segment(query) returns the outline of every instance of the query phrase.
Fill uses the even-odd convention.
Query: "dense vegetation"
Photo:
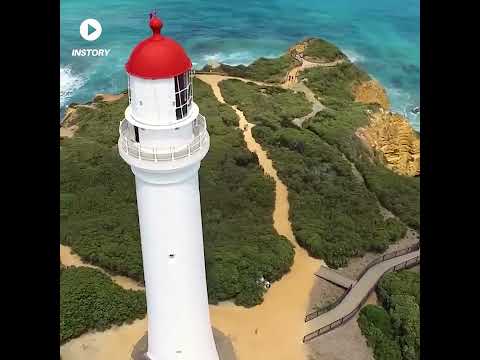
[[[363,334],[367,339],[368,345],[374,349],[375,360],[420,360],[420,277],[419,273],[408,271],[402,271],[397,273],[389,273],[385,275],[378,285],[377,292],[383,307],[372,305],[367,305],[361,310],[358,322]]]
[[[390,243],[399,239],[406,231],[405,226],[394,219],[384,221],[380,213],[375,197],[352,172],[351,166],[337,147],[331,145],[316,133],[307,129],[298,129],[290,122],[293,118],[305,115],[311,110],[303,94],[287,90],[264,87],[251,83],[245,83],[238,80],[228,80],[220,83],[223,96],[228,103],[237,105],[245,114],[248,119],[257,125],[253,128],[254,137],[268,152],[270,157],[275,163],[279,175],[289,188],[290,214],[297,241],[314,256],[324,259],[329,266],[337,267],[346,265],[349,257],[361,255],[366,251],[384,251]]]
[[[84,333],[91,330],[104,330],[114,325],[120,325],[125,322],[130,322],[144,317],[146,313],[146,299],[143,291],[126,290],[117,285],[106,275],[96,269],[84,267],[61,267],[60,274],[60,341],[63,343]]]
[[[293,261],[293,248],[286,238],[278,236],[273,229],[272,216],[274,201],[274,187],[273,180],[264,176],[257,163],[257,158],[248,151],[244,144],[236,115],[230,107],[219,104],[208,86],[200,81],[195,80],[195,100],[206,117],[211,138],[211,148],[200,169],[200,184],[208,287],[210,302],[234,298],[237,304],[251,306],[262,302],[263,288],[256,284],[256,280],[262,276],[271,281],[279,279],[290,267]],[[129,168],[118,155],[116,144],[118,137],[118,124],[127,105],[127,98],[111,103],[96,102],[97,109],[78,108],[79,129],[73,139],[65,139],[61,145],[61,242],[72,247],[83,259],[115,273],[121,274],[143,281],[143,274],[134,183],[134,178]]]
[[[96,103],[97,110],[82,108],[77,109],[79,130],[73,139],[66,139],[62,141],[60,152],[60,242],[69,246],[86,261],[100,266],[114,273],[128,276],[139,281],[143,281],[143,273],[134,182],[134,178],[128,165],[120,158],[116,145],[118,138],[118,125],[128,101],[126,97],[116,102],[106,104]]]
[[[347,61],[331,67],[316,67],[307,69],[300,74],[300,79],[307,79],[307,85],[321,100],[323,104],[332,109],[338,109],[354,101],[354,97],[352,90],[353,86],[362,82],[370,79],[369,75],[352,63]]]
[[[325,40],[316,38],[306,40],[306,46],[304,51],[304,55],[307,60],[313,60],[323,62],[329,62],[334,61],[340,59],[345,59],[346,57],[336,46],[329,42]]]
[[[314,132],[331,145],[335,146],[351,161],[362,174],[369,189],[375,193],[381,204],[398,216],[406,224],[416,229],[420,228],[420,178],[409,177],[396,174],[372,157],[354,134],[357,128],[367,125],[368,119],[366,109],[375,110],[375,105],[363,105],[355,102],[352,93],[352,87],[362,81],[368,80],[369,76],[353,64],[348,62],[332,67],[307,69],[300,77],[308,79],[308,86],[321,100],[329,109],[319,112],[307,125],[308,129]]]
[[[274,204],[274,180],[264,176],[259,166],[257,157],[248,151],[238,126],[238,118],[229,106],[218,103],[210,87],[201,81],[197,81],[195,91],[196,101],[208,120],[209,131],[211,135],[211,148],[201,167],[200,174],[200,187],[201,191],[208,287],[210,301],[214,302],[234,297],[237,304],[251,306],[262,302],[263,287],[259,287],[255,282],[262,275],[269,281],[277,280],[288,270],[293,262],[293,249],[290,243],[285,237],[277,235],[273,228],[272,216]]]
[[[253,80],[274,83],[283,81],[289,70],[298,65],[298,62],[289,55],[284,55],[280,57],[272,59],[266,58],[260,58],[256,60],[251,64],[247,66],[243,65],[231,66],[232,65],[221,64],[217,67],[213,69],[211,66],[207,65],[201,71],[210,71],[210,70],[223,73],[227,75],[251,79]]]

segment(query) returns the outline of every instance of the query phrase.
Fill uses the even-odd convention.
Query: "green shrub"
[[[360,312],[358,320],[358,323],[363,335],[366,337],[368,346],[373,348],[374,356],[376,360],[402,360],[402,355],[400,347],[397,341],[396,341],[391,322],[390,315],[382,308],[375,305],[366,305]]]
[[[143,291],[126,290],[117,285],[106,275],[96,269],[84,267],[61,267],[60,276],[60,340],[62,344],[91,330],[102,331],[114,325],[120,325],[126,322],[129,323],[133,320],[143,318],[146,313],[146,299]]]
[[[336,46],[329,42],[325,40],[317,38],[308,40],[303,55],[308,58],[313,58],[313,60],[324,62],[329,62],[334,61],[340,59],[346,59],[346,57]]]
[[[368,322],[380,330],[383,334],[389,338],[393,338],[394,334],[393,329],[391,322],[390,316],[387,311],[383,308],[378,306],[369,304],[362,308],[359,317],[359,322]]]
[[[411,271],[402,271],[400,272],[393,272],[385,274],[379,283],[377,288],[377,292],[380,300],[386,309],[390,309],[392,304],[392,296],[399,295],[409,295],[413,297],[418,305],[420,305],[420,277],[419,273]]]
[[[343,108],[345,104],[352,102],[354,98],[352,91],[353,86],[364,81],[370,80],[370,76],[364,71],[351,62],[345,62],[332,67],[315,67],[307,69],[300,74],[300,79],[308,79],[307,85],[318,97],[322,99],[322,103],[333,109]]]
[[[404,360],[416,360],[420,359],[420,310],[418,305],[414,296],[408,295],[392,295],[390,311],[393,327],[396,333],[399,337],[399,341]]]
[[[392,359],[407,360],[420,360],[420,322],[419,273],[404,270],[397,273],[393,272],[384,275],[377,288],[378,297],[383,301],[383,307],[368,305],[361,310],[358,321],[362,334],[366,337],[368,345],[373,348],[376,360]]]

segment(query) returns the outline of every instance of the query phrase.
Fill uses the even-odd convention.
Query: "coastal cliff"
[[[357,129],[356,134],[372,151],[375,156],[384,163],[386,167],[401,175],[412,176],[420,176],[420,138],[415,132],[406,118],[399,114],[388,111],[390,107],[388,97],[384,88],[376,80],[369,80],[360,84],[353,89],[353,93],[356,101],[366,104],[375,104],[380,107],[378,111],[374,112],[369,112],[369,122],[368,126]]]
[[[374,80],[370,80],[361,83],[353,89],[355,101],[360,102],[366,104],[377,104],[385,110],[390,110],[390,105],[389,100],[387,94],[385,90],[378,81]]]
[[[410,176],[420,176],[420,140],[418,136],[404,117],[398,114],[384,111],[381,109],[377,112],[370,114],[370,122],[368,126],[357,130],[356,135],[370,147],[378,158],[390,169],[398,174]]]
[[[66,108],[65,113],[61,122],[60,123],[60,140],[67,138],[72,138],[79,128],[78,123],[81,117],[78,112],[78,110],[83,108],[90,109],[96,109],[95,104],[101,102],[113,102],[121,99],[127,95],[126,91],[118,94],[96,94],[93,100],[89,102],[84,104],[80,104],[72,103]]]

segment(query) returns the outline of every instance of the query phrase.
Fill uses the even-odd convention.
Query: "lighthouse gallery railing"
[[[205,117],[199,114],[197,119],[198,123],[197,128],[198,135],[194,137],[193,141],[189,144],[181,146],[154,146],[142,145],[127,136],[128,130],[128,122],[124,119],[120,124],[119,130],[120,136],[120,144],[123,150],[129,155],[138,159],[156,162],[178,160],[189,156],[200,150],[203,146],[207,144],[208,136]]]

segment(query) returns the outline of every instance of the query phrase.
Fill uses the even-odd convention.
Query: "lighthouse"
[[[198,175],[199,166],[209,149],[209,136],[206,125],[206,120],[193,100],[192,77],[192,63],[181,46],[172,39],[161,34],[163,23],[158,17],[151,15],[149,24],[153,34],[139,43],[133,50],[125,66],[128,77],[129,104],[119,128],[118,150],[121,156],[131,168],[135,178],[147,304],[148,322],[148,350],[145,356],[151,360],[219,360],[210,323],[207,292]]]

